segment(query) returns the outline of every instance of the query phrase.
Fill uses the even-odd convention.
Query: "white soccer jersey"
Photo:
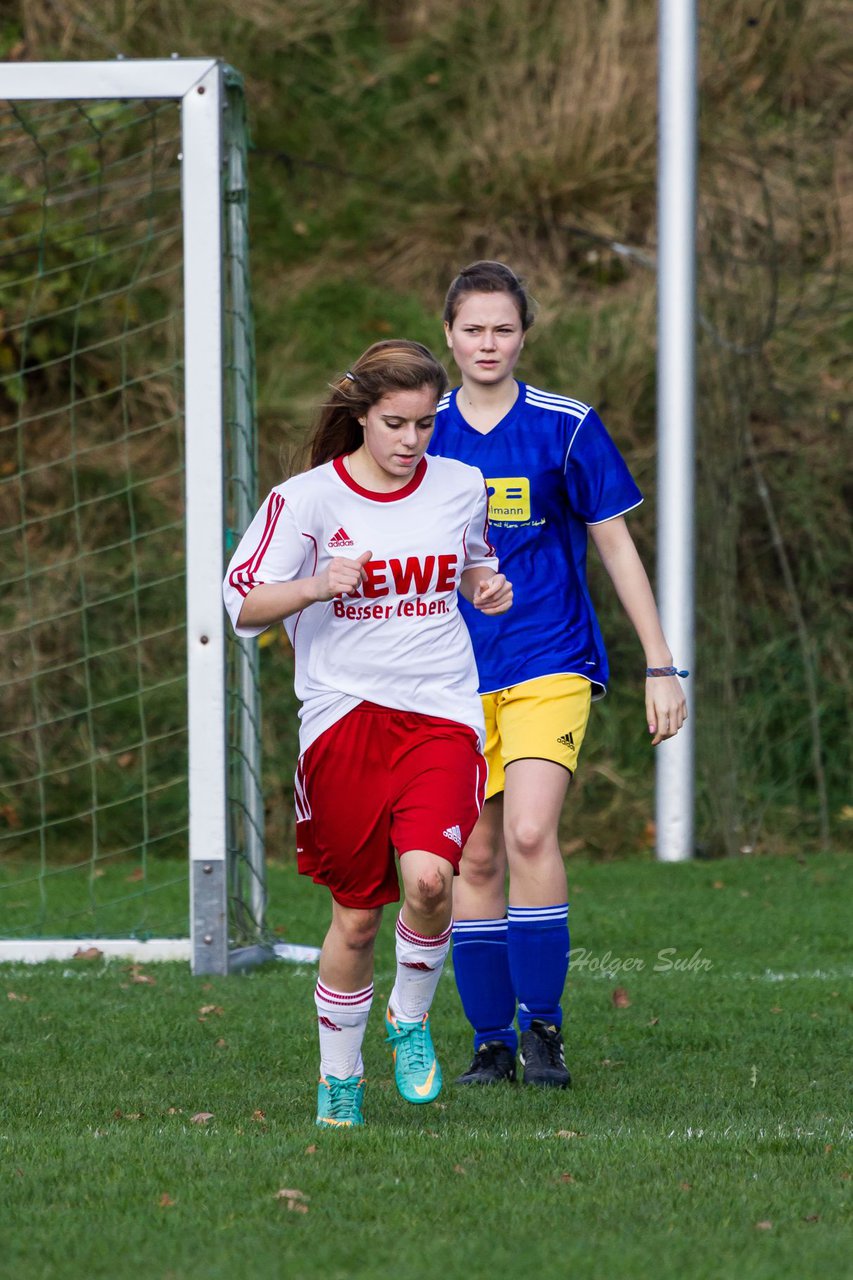
[[[483,477],[477,469],[452,459],[425,456],[404,488],[390,493],[368,492],[352,479],[340,458],[297,476],[274,488],[246,531],[232,559],[224,584],[224,601],[238,636],[256,636],[267,628],[238,627],[237,620],[246,595],[257,585],[291,581],[321,573],[336,556],[354,559],[369,549],[365,580],[351,596],[316,603],[283,621],[295,652],[295,690],[300,702],[300,751],[362,701],[451,720],[472,726],[483,745],[485,734],[476,667],[469,635],[457,606],[457,590],[463,569],[479,566],[497,570],[497,561],[488,539],[487,498]]]

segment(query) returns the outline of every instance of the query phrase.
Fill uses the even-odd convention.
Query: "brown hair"
[[[446,295],[443,319],[448,326],[452,326],[463,297],[470,293],[508,293],[513,299],[518,309],[523,332],[527,331],[533,324],[535,318],[532,301],[522,280],[506,265],[497,261],[484,260],[476,262],[462,269],[452,282]]]
[[[433,387],[437,401],[448,388],[448,379],[445,369],[427,347],[417,342],[396,339],[377,342],[367,349],[338,380],[330,384],[331,395],[320,411],[310,445],[310,465],[314,467],[355,450],[363,443],[363,432],[358,420],[388,392]]]

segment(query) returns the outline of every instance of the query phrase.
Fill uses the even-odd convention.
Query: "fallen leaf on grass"
[[[137,966],[132,966],[130,971],[131,975],[130,980],[131,984],[146,985],[156,985],[156,979],[148,975]]]
[[[576,1179],[570,1174],[565,1172],[560,1175],[560,1181],[564,1183],[575,1183]]]
[[[162,1208],[171,1207],[176,1203],[172,1197],[166,1192],[161,1194],[159,1201],[159,1206]]]
[[[459,1175],[465,1175],[466,1171],[464,1167],[458,1164],[453,1166],[453,1172]]]
[[[219,1038],[215,1043],[215,1047],[219,1048],[223,1048],[227,1047],[227,1043],[224,1038]]]
[[[179,1114],[183,1114],[183,1109],[175,1107],[169,1107],[166,1114],[172,1115]]]
[[[784,1012],[780,1006],[774,1006],[770,1008],[770,1012],[774,1014],[778,1014]]]
[[[304,1214],[308,1214],[308,1204],[305,1202],[310,1199],[301,1190],[284,1188],[277,1191],[275,1199],[286,1201],[288,1210]]]
[[[305,1150],[304,1154],[308,1155],[312,1155],[317,1152],[317,1148],[316,1144],[310,1144]]]
[[[30,996],[10,991],[11,992],[7,992],[7,998],[9,1001],[28,1002],[32,999]]]
[[[725,885],[723,881],[717,880],[712,883],[712,888],[716,890],[724,889]]]
[[[808,1215],[803,1218],[803,1221],[812,1223],[820,1221],[820,1215],[815,1213],[815,1214]]]
[[[626,989],[623,987],[616,987],[611,994],[611,1000],[614,1007],[619,1008],[625,1008],[630,1007],[631,1002]]]
[[[824,1153],[829,1154],[834,1148],[834,1144],[824,1144]]]
[[[581,1138],[586,1136],[580,1132],[569,1130],[558,1130],[556,1136],[564,1139]]]
[[[198,1020],[202,1022],[206,1021],[208,1016],[212,1015],[217,1016],[221,1016],[225,1013],[222,1007],[212,1004],[201,1006],[198,1011],[199,1015]]]
[[[263,1121],[266,1117],[266,1113],[262,1110],[257,1109],[253,1111],[251,1118],[254,1121],[258,1122]]]
[[[649,1021],[648,1026],[654,1026],[658,1024],[660,1020],[659,1017],[654,1017]]]
[[[625,1064],[623,1060],[613,1060],[606,1058],[601,1061],[601,1065],[605,1067],[620,1067]]]
[[[213,1113],[205,1112],[204,1111],[195,1114],[190,1118],[190,1122],[196,1124],[205,1124],[214,1117]]]
[[[95,960],[103,956],[103,952],[95,946],[85,948],[79,948],[73,955],[72,960],[85,961]]]
[[[692,1190],[692,1186],[689,1182],[683,1181],[679,1184],[680,1190],[687,1191]]]
[[[142,881],[145,877],[145,872],[143,868],[139,867],[125,877],[126,882],[137,882]]]
[[[756,1230],[763,1230],[761,1231],[771,1230],[773,1227],[773,1223],[768,1220],[763,1220],[754,1224]]]

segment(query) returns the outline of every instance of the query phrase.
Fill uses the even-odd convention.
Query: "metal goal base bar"
[[[191,942],[189,938],[147,939],[61,938],[63,939],[0,940],[0,963],[34,964],[50,961],[70,961],[75,959],[98,958],[96,952],[107,959],[125,959],[137,963],[168,961],[189,961],[191,957]],[[319,958],[320,948],[294,944],[277,943],[267,947],[260,945],[235,949],[228,956],[228,972],[240,971],[274,959],[299,964],[315,964]]]

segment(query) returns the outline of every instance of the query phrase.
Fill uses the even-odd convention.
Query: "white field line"
[[[853,968],[839,968],[804,971],[778,971],[767,969],[760,972],[727,972],[721,969],[713,969],[706,971],[653,970],[648,966],[648,971],[655,978],[691,977],[710,978],[726,981],[779,983],[805,981],[841,982],[853,979]],[[570,965],[567,982],[569,986],[584,981],[629,981],[638,970],[626,974],[614,969],[595,972],[582,971],[575,973]],[[375,970],[374,985],[394,982],[395,970]],[[443,977],[453,976],[452,964],[448,961]]]
[[[818,1126],[800,1126],[782,1122],[753,1126],[739,1126],[711,1127],[700,1125],[657,1130],[626,1124],[592,1129],[582,1132],[557,1127],[532,1131],[529,1137],[542,1141],[565,1142],[569,1150],[577,1143],[617,1143],[639,1139],[650,1143],[665,1142],[691,1142],[747,1144],[775,1143],[781,1140],[795,1143],[830,1142],[834,1145],[847,1144],[853,1139],[853,1129],[848,1123],[828,1118]],[[497,1129],[485,1127],[465,1128],[453,1128],[453,1138],[498,1139],[517,1145],[519,1138],[518,1130]],[[400,1136],[409,1139],[414,1136],[426,1139],[447,1138],[447,1132],[425,1129],[414,1135],[408,1130],[397,1130]]]
[[[853,979],[853,968],[820,969],[805,971],[779,971],[768,969],[758,972],[730,972],[716,967],[703,971],[680,971],[676,969],[659,970],[651,970],[655,977],[693,977],[698,973],[701,978],[708,977],[726,981],[779,983],[805,981],[841,981]],[[570,966],[568,982],[586,980],[612,980],[630,978],[633,973],[624,974],[615,969],[591,973],[585,972],[573,973]]]

